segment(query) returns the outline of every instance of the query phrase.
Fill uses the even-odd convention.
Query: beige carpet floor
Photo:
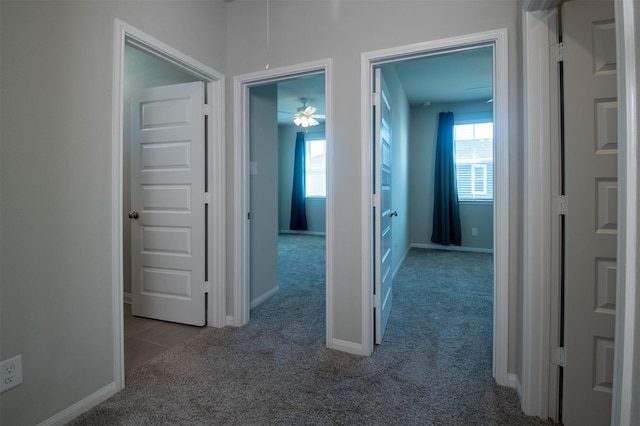
[[[124,390],[74,421],[73,425],[534,425],[551,423],[522,415],[515,390],[496,385],[491,376],[492,324],[492,255],[412,249],[394,281],[394,303],[384,341],[369,358],[326,349],[325,344],[325,312],[324,261],[324,238],[285,235],[281,238],[280,261],[280,292],[252,311],[250,324],[242,328],[204,329],[191,338],[130,373]]]

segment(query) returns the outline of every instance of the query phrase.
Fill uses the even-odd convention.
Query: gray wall
[[[250,298],[252,302],[264,295],[278,286],[278,205],[273,201],[278,199],[278,136],[277,113],[277,84],[271,84],[258,87],[250,88],[250,161],[257,163],[257,174],[250,176],[250,210],[251,214],[250,227]]]
[[[225,5],[222,1],[197,2],[99,1],[0,1],[1,70],[0,181],[1,206],[0,263],[0,360],[22,353],[24,383],[0,396],[0,424],[37,424],[114,383],[112,283],[118,278],[112,275],[112,178],[111,157],[114,18],[118,17],[214,69],[225,71],[226,22]]]
[[[282,124],[278,126],[278,133],[279,161],[278,172],[279,192],[278,196],[279,202],[279,231],[289,231],[290,221],[292,188],[293,182],[293,170],[296,135],[298,131],[306,131],[296,125],[286,125]],[[326,199],[322,198],[306,198],[306,211],[308,227],[308,232],[313,233],[325,233],[326,229]],[[325,127],[323,123],[308,129],[305,137],[308,139],[315,136],[325,138]]]
[[[493,105],[482,101],[477,102],[458,104],[436,104],[426,107],[412,107],[411,112],[410,151],[410,205],[411,209],[410,220],[411,244],[431,244],[433,214],[435,154],[438,119],[439,112],[453,111],[454,116],[467,113],[492,112]],[[461,202],[460,207],[460,214],[462,233],[462,246],[466,247],[486,249],[493,249],[493,203],[469,203]],[[471,228],[477,228],[479,234],[475,237],[471,236]]]
[[[266,43],[266,3],[253,1],[235,1],[227,4],[228,34],[227,75],[231,76],[264,70],[268,63],[271,69],[327,58],[332,58],[333,163],[329,180],[333,193],[334,219],[332,232],[334,246],[330,252],[332,268],[330,279],[334,286],[333,299],[328,301],[333,309],[333,338],[358,345],[362,340],[362,259],[370,253],[362,253],[361,195],[361,163],[362,153],[360,120],[353,118],[359,116],[361,104],[360,92],[361,82],[360,67],[361,53],[483,31],[505,28],[509,31],[509,69],[510,73],[508,109],[512,112],[509,125],[511,174],[509,178],[512,203],[509,208],[514,220],[510,222],[511,230],[509,272],[511,287],[517,286],[521,272],[517,256],[521,254],[518,228],[521,216],[519,158],[519,63],[517,50],[521,44],[520,25],[521,3],[500,0],[464,1],[385,1],[367,2],[366,7],[359,1],[313,1],[283,0],[270,2],[269,17],[270,36],[268,50]],[[300,43],[299,34],[313,36],[313,49],[308,48],[308,43]],[[515,328],[510,335],[511,353],[515,353]],[[228,106],[233,106],[233,91],[227,87]],[[227,164],[232,164],[232,145],[229,141]],[[233,171],[230,167],[227,176],[228,185],[233,183]],[[228,253],[233,253],[234,241],[228,237]],[[234,259],[232,255],[227,258],[230,272]],[[227,130],[231,132],[233,120],[229,116]],[[514,321],[517,314],[513,309],[509,314]],[[232,298],[232,290],[227,291],[228,296]]]
[[[124,219],[123,224],[123,290],[125,294],[131,294],[131,221],[126,219],[131,206],[130,175],[130,100],[132,91],[136,89],[196,81],[198,79],[166,61],[157,58],[130,46],[126,46],[124,57],[124,97],[123,130],[123,213]]]

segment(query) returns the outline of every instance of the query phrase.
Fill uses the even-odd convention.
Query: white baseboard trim
[[[123,302],[126,304],[132,304],[132,297],[131,293],[125,293],[127,292],[123,293]]]
[[[520,400],[521,400],[521,384],[519,378],[516,374],[512,373],[508,373],[507,380],[507,386],[515,389],[517,393]]]
[[[362,345],[352,342],[345,341],[340,339],[333,338],[329,343],[328,348],[349,353],[357,355],[364,355]]]
[[[236,326],[235,319],[235,317],[231,315],[227,315],[226,317],[226,321],[225,325],[228,326]]]
[[[316,231],[299,231],[289,230],[283,229],[285,230],[279,230],[279,234],[292,234],[303,235],[322,236],[326,236],[326,232]]]
[[[451,251],[474,252],[484,253],[488,253],[493,254],[493,249],[479,248],[470,247],[452,246],[446,246],[435,244],[411,243],[411,248],[418,248],[431,249]]]
[[[266,293],[255,299],[250,302],[250,309],[253,309],[261,304],[274,295],[279,291],[279,286],[277,286],[272,289],[266,292]]]
[[[408,247],[407,249],[402,256],[400,262],[398,262],[397,266],[393,272],[392,277],[395,277],[400,268],[403,264],[409,252],[411,247]]]
[[[40,423],[39,426],[51,426],[64,425],[114,395],[117,391],[117,386],[114,381],[106,386],[74,404],[64,410]]]

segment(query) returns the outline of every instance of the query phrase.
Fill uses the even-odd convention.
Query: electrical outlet
[[[472,236],[476,236],[478,235],[478,231],[477,228],[472,228],[471,231]]]
[[[21,354],[10,359],[4,361],[0,363],[0,393],[10,389],[22,383],[22,365]]]

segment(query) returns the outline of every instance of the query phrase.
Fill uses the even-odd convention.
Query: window
[[[456,176],[458,192],[459,201],[493,201],[493,122],[477,122],[454,125]]]
[[[306,141],[305,178],[306,198],[326,198],[326,141],[323,139],[311,139]]]

